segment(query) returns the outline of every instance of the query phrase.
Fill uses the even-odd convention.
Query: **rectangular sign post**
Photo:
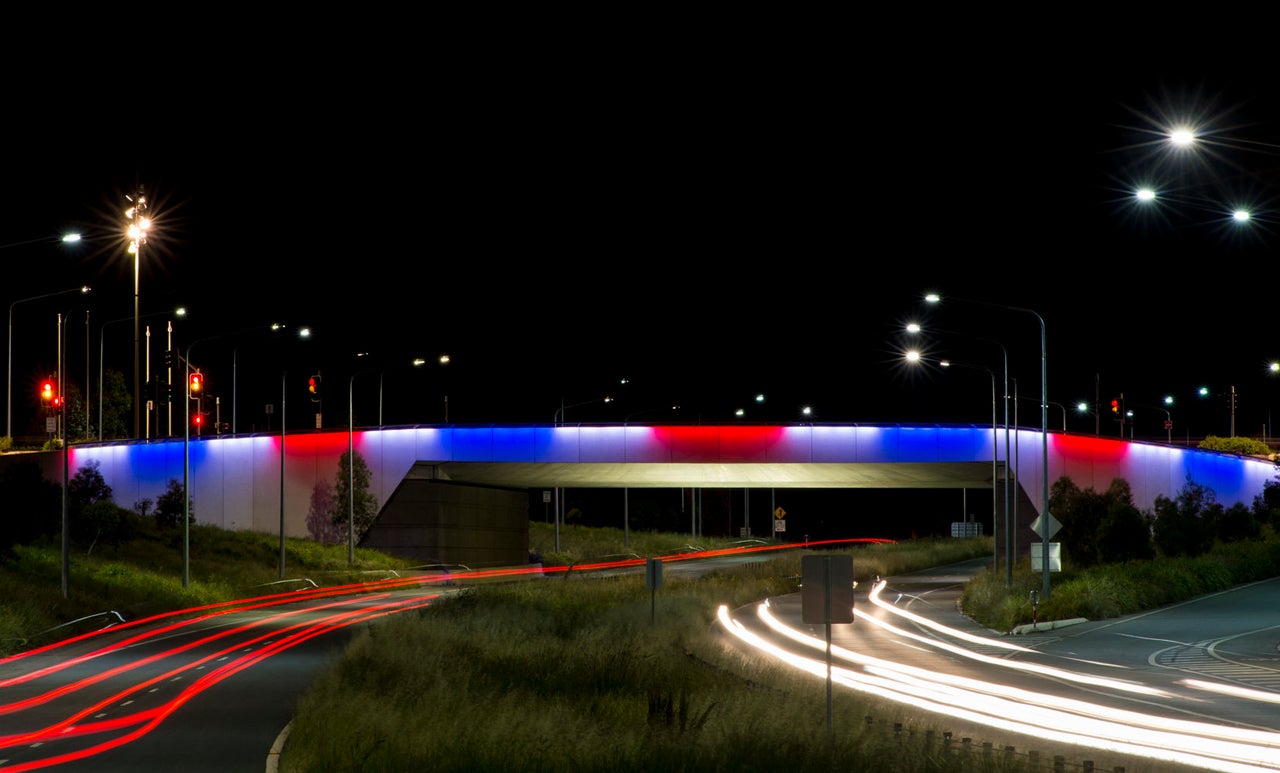
[[[662,559],[650,558],[646,560],[645,578],[646,580],[646,588],[651,589],[651,624],[655,621],[656,591],[662,584]]]
[[[833,736],[832,703],[831,623],[852,623],[854,619],[854,597],[852,563],[852,555],[832,556],[802,556],[802,618],[805,623],[826,623],[827,707],[827,727],[829,736]]]

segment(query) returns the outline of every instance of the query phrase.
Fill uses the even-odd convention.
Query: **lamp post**
[[[190,567],[189,549],[190,545],[190,431],[191,423],[190,406],[192,397],[189,391],[191,382],[191,353],[195,344],[249,332],[284,329],[285,325],[276,323],[268,326],[258,326],[205,337],[191,341],[186,348],[183,364],[185,370],[182,389],[184,397],[183,480],[184,507],[183,514],[182,582],[184,588],[189,587]],[[283,578],[284,544],[284,441],[285,428],[282,404],[281,443],[281,498],[280,513],[281,575]],[[301,337],[309,337],[309,330],[303,328],[300,332]]]
[[[976,336],[970,337],[998,345],[1002,354],[1004,386],[1003,401],[1005,433],[1005,453],[1006,467],[1003,490],[1004,510],[1004,532],[1006,572],[1006,586],[1012,588],[1013,550],[1012,546],[1013,526],[1010,515],[1010,482],[1008,466],[1010,458],[1009,387],[1008,362],[1007,350],[1003,344],[995,340]],[[918,334],[923,331],[918,323],[909,323],[906,331],[911,334]],[[953,331],[937,330],[941,333],[959,335],[970,335]],[[993,522],[993,531],[997,528]]]
[[[966,367],[987,372],[991,377],[992,415],[992,507],[993,533],[996,528],[998,510],[995,495],[995,484],[998,474],[998,452],[997,447],[998,437],[996,377],[994,371],[984,366],[969,363],[946,360],[939,360],[938,365],[943,368],[954,366]],[[918,351],[908,351],[906,355],[907,362],[914,363],[924,360]],[[1008,522],[1006,516],[1006,527]]]
[[[141,404],[140,361],[141,344],[140,340],[139,287],[141,246],[145,243],[152,222],[146,214],[147,203],[140,187],[136,193],[125,197],[131,203],[124,213],[128,221],[127,232],[129,241],[127,252],[133,256],[134,278],[133,288],[134,324],[134,352],[133,375],[134,397],[134,438],[140,438]]]
[[[30,297],[13,301],[9,307],[8,350],[7,383],[6,437],[12,437],[12,386],[13,364],[13,316],[14,308],[19,304],[72,293],[88,294],[92,289],[88,286],[77,287]]]
[[[1042,501],[1041,516],[1046,526],[1050,517],[1048,509],[1049,490],[1048,469],[1048,431],[1047,366],[1046,326],[1042,316],[1031,309],[952,297],[954,301],[988,306],[1032,314],[1039,322],[1041,358],[1041,425],[1042,447]],[[1048,536],[1042,535],[1042,599],[1047,600],[1050,594],[1049,543]],[[924,299],[930,303],[939,303],[942,299],[938,293],[929,293]]]
[[[624,486],[624,546],[629,548],[629,487]],[[669,408],[652,408],[634,412],[624,417],[624,437],[625,435],[625,428],[632,417],[643,414],[666,410],[676,411],[680,410],[680,405],[670,405]]]
[[[383,389],[385,370],[379,374],[378,425],[383,427]],[[447,354],[441,354],[437,359],[437,363],[443,367],[450,364],[452,358]],[[411,367],[420,367],[426,364],[426,360],[422,358],[416,358],[409,363]],[[447,394],[445,397],[445,407],[444,422],[448,423],[447,412]]]
[[[561,486],[555,487],[555,501],[554,505],[557,516],[555,523],[554,540],[554,549],[558,552],[560,548],[560,525],[563,520],[563,508],[565,504]],[[613,398],[609,396],[601,397],[566,405],[562,396],[561,405],[553,415],[553,426],[558,426],[562,423],[567,409],[598,402],[611,402]]]
[[[1065,406],[1059,403],[1048,401],[1048,404],[1058,407],[1062,414],[1062,431],[1067,432],[1067,412]],[[1019,400],[1035,400],[1036,398],[1028,396],[1015,395],[1015,398]]]
[[[372,371],[359,371],[352,373],[349,379],[348,396],[348,554],[349,565],[354,563],[354,409],[353,389],[356,376]],[[382,396],[382,377],[385,371],[381,371],[379,381],[379,426],[381,426]],[[421,367],[426,361],[421,358],[415,358],[409,363],[409,367]],[[449,355],[441,355],[437,361],[442,365],[447,365],[449,361]],[[358,353],[356,357],[364,357],[367,353]]]
[[[108,325],[133,319],[132,317],[128,317],[105,321],[100,327],[99,366],[98,383],[98,441],[102,442],[104,433],[103,428],[104,365],[105,353],[105,332]],[[187,310],[183,307],[179,307],[171,311],[161,312],[155,312],[143,315],[139,318],[146,318],[170,314],[180,317],[185,316]],[[172,377],[172,368],[170,364],[168,372],[170,381]],[[168,347],[171,352],[172,342],[170,337]],[[172,328],[170,323],[170,334]]]

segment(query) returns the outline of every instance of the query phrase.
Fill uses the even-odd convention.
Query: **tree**
[[[1132,542],[1137,540],[1140,533],[1131,523],[1126,527],[1132,531],[1115,530],[1116,523],[1104,531],[1103,526],[1118,508],[1131,508],[1136,513],[1129,484],[1121,478],[1113,479],[1106,492],[1097,494],[1092,488],[1080,490],[1069,477],[1063,476],[1051,486],[1050,511],[1063,524],[1059,540],[1068,556],[1081,567],[1115,559],[1107,556],[1128,555],[1135,551],[1141,551],[1140,547]],[[1125,539],[1125,545],[1103,546],[1103,539]],[[1127,519],[1128,515],[1118,515],[1122,519]]]
[[[342,529],[335,523],[333,514],[336,510],[334,486],[320,481],[313,489],[306,523],[309,535],[315,540],[323,544],[337,544],[343,542],[346,534],[344,518]]]
[[[1128,503],[1116,503],[1110,507],[1099,525],[1097,544],[1099,561],[1105,563],[1120,563],[1132,560],[1148,560],[1154,558],[1151,522],[1136,507]]]
[[[185,490],[182,483],[175,479],[170,479],[166,491],[155,499],[155,517],[157,525],[163,528],[172,528],[182,523],[184,511],[189,507],[190,511],[190,522],[194,523],[194,504],[188,504],[185,495]]]
[[[371,472],[362,456],[355,454],[353,465],[350,452],[344,452],[339,459],[339,468],[333,492],[333,500],[329,512],[330,521],[344,539],[348,536],[348,523],[354,521],[354,542],[359,543],[377,518],[379,507],[376,497],[369,490]]]
[[[1214,492],[1202,485],[1194,483],[1188,474],[1185,484],[1176,497],[1171,499],[1162,495],[1156,496],[1154,504],[1155,519],[1153,535],[1157,546],[1163,555],[1170,557],[1182,556],[1195,557],[1208,551],[1212,546],[1215,534],[1214,519],[1221,506],[1217,504]]]
[[[79,468],[74,476],[68,483],[68,511],[73,539],[78,541],[91,543],[97,540],[104,528],[108,531],[115,531],[116,527],[109,524],[115,517],[113,512],[116,507],[112,501],[112,489],[106,482],[100,471],[100,463],[96,460]],[[107,505],[110,507],[95,507],[99,505]],[[86,517],[92,508],[92,515]]]
[[[131,437],[132,410],[132,396],[126,385],[124,377],[120,371],[108,369],[104,371],[101,404],[98,409],[102,411],[102,434],[104,440],[127,438]],[[97,438],[97,417],[93,416],[92,420],[94,424],[92,436]]]

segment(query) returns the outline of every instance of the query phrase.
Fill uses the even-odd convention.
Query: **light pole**
[[[118,322],[127,321],[133,317],[127,317],[106,321],[100,327],[99,365],[98,384],[98,442],[103,441],[103,406],[104,384],[105,332],[108,325]],[[185,316],[187,310],[183,307],[179,307],[171,311],[149,313],[140,317],[146,318],[170,314],[180,317]],[[170,365],[168,377],[171,381],[172,369]],[[171,352],[172,342],[170,337],[169,344],[169,349]],[[172,329],[170,324],[170,333]]]
[[[352,373],[349,379],[348,398],[348,416],[349,420],[348,433],[348,555],[349,564],[354,564],[354,408],[353,389],[356,376],[372,371],[359,371]],[[381,426],[382,392],[382,370],[379,381],[379,425]],[[426,361],[420,358],[415,358],[409,363],[409,367],[421,367]],[[442,366],[449,363],[449,355],[441,355],[437,360]],[[358,353],[357,357],[365,356],[365,353]]]
[[[383,427],[383,386],[385,371],[381,371],[379,376],[378,425]],[[442,367],[450,365],[451,359],[448,354],[441,354],[437,359],[437,363]],[[416,358],[409,363],[411,367],[420,367],[426,364],[427,360],[420,358]],[[444,422],[448,423],[447,412],[447,394],[445,397],[445,407]]]
[[[8,350],[8,358],[7,373],[8,383],[7,387],[6,436],[12,438],[12,390],[13,360],[13,316],[14,308],[19,304],[72,293],[88,294],[92,289],[88,286],[77,287],[30,297],[13,301],[9,307]]]
[[[555,489],[555,509],[557,516],[555,523],[554,542],[554,549],[558,552],[560,548],[560,525],[563,520],[564,497],[562,497],[562,488],[558,486]],[[563,422],[565,411],[569,408],[577,407],[598,402],[610,402],[614,399],[610,396],[601,397],[566,405],[562,396],[561,405],[553,415],[553,426],[558,426]]]
[[[1048,431],[1047,366],[1046,326],[1042,316],[1031,309],[952,297],[954,301],[988,306],[1032,314],[1039,322],[1041,358],[1041,408],[1042,466],[1042,500],[1041,517],[1045,527],[1045,534],[1048,535],[1048,524],[1050,516],[1048,508],[1049,491],[1048,468]],[[1049,541],[1048,536],[1042,535],[1042,599],[1047,600],[1050,594]],[[928,293],[925,298],[926,302],[939,303],[942,299],[938,293]]]
[[[1004,512],[1004,531],[1006,574],[1006,587],[1012,587],[1013,546],[1012,548],[1013,524],[1010,515],[1010,491],[1009,462],[1010,458],[1009,387],[1008,362],[1007,349],[1003,344],[995,340],[952,331],[939,330],[935,331],[946,334],[970,336],[999,346],[1002,354],[1003,370],[1003,404],[1005,432],[1005,455],[1006,465],[1003,488]],[[922,327],[916,323],[908,323],[907,332],[914,335],[922,333]],[[993,522],[993,531],[997,528]]]
[[[134,274],[133,292],[134,320],[134,352],[133,375],[134,397],[134,439],[140,438],[141,404],[140,361],[141,344],[140,340],[139,287],[141,245],[146,243],[147,234],[151,226],[151,219],[146,215],[147,203],[140,187],[136,193],[125,197],[131,203],[124,213],[127,219],[128,253],[133,256]]]
[[[1062,414],[1062,431],[1067,432],[1067,412],[1064,405],[1052,401],[1048,401],[1048,404],[1058,407]],[[1035,400],[1036,398],[1028,396],[1015,395],[1015,399],[1022,400]]]
[[[283,324],[276,323],[268,326],[258,326],[205,337],[191,341],[185,351],[185,355],[182,359],[185,371],[182,389],[184,397],[183,476],[183,488],[184,502],[183,517],[182,580],[184,589],[189,586],[190,566],[189,552],[190,542],[190,431],[191,423],[190,406],[192,398],[190,393],[191,375],[191,353],[195,344],[254,331],[276,331],[286,328]],[[285,429],[282,404],[281,444],[281,576],[283,576],[284,544],[284,433]],[[310,331],[304,328],[300,331],[300,337],[307,337]]]
[[[996,528],[998,511],[995,494],[995,484],[998,474],[998,451],[997,394],[995,373],[991,369],[981,365],[947,360],[939,360],[938,365],[943,368],[958,366],[984,371],[988,373],[991,379],[992,417],[992,507],[993,533]],[[918,351],[910,351],[905,354],[908,363],[922,362],[923,358]],[[1006,516],[1006,528],[1008,522]]]
[[[624,546],[629,547],[629,487],[624,487]],[[664,410],[679,411],[680,405],[670,405],[669,408],[652,408],[634,412],[624,417],[624,431],[631,418],[635,416]]]

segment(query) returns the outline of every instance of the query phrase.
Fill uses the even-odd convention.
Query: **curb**
[[[1072,625],[1089,622],[1088,618],[1071,618],[1063,620],[1041,622],[1030,624],[1026,624],[1015,626],[1011,633],[1013,635],[1021,635],[1030,633],[1045,632]]]

